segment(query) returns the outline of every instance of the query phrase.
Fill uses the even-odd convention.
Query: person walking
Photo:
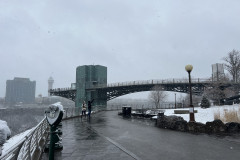
[[[86,118],[86,106],[85,101],[83,101],[82,108],[82,116],[85,116]]]
[[[92,101],[88,101],[88,114],[89,120],[91,116],[92,104],[94,100],[94,98]]]

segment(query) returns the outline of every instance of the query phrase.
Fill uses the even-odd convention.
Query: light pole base
[[[194,113],[190,113],[190,121],[188,122],[195,122],[195,118]]]

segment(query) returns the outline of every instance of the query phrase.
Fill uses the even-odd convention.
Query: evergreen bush
[[[209,108],[210,107],[210,103],[208,99],[207,99],[204,95],[201,102],[201,108]]]

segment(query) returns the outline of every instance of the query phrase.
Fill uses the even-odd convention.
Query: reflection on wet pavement
[[[63,133],[62,137],[63,139],[62,141],[63,145],[63,149],[64,150],[55,152],[55,159],[58,160],[78,160],[105,159],[103,160],[123,159],[132,160],[133,158],[124,152],[113,144],[103,137],[102,137],[89,128],[88,123],[85,119],[81,120],[81,118],[76,118],[69,120],[63,121],[63,129],[62,127]],[[47,160],[48,158],[48,154],[44,153],[42,157],[43,160]]]

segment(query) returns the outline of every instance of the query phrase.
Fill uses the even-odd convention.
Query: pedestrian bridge
[[[108,101],[117,97],[132,93],[140,92],[145,91],[150,91],[154,89],[154,86],[158,86],[160,87],[162,91],[171,91],[175,92],[188,93],[189,89],[189,83],[188,79],[184,78],[186,79],[171,79],[157,80],[155,79],[151,80],[133,81],[125,82],[111,83],[103,85],[102,84],[98,85],[94,85],[94,83],[91,83],[91,85],[86,85],[85,89],[87,92],[96,91],[107,95],[107,101]],[[76,85],[73,84],[72,87],[67,88],[63,88],[51,89],[50,91],[50,95],[59,96],[67,98],[72,100],[75,101],[76,97]],[[205,87],[209,85],[209,84],[213,82],[209,79],[205,79],[195,78],[191,80],[192,84],[192,90],[193,94],[197,95],[201,95],[203,92]]]

